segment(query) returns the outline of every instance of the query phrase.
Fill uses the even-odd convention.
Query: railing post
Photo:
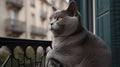
[[[23,49],[23,63],[24,67],[25,67],[25,56],[26,52],[25,49],[26,51],[26,46],[24,46]]]
[[[10,49],[10,57],[11,67],[13,67],[13,49]]]
[[[43,54],[44,66],[42,67],[45,67],[46,61],[46,53],[47,55],[46,50],[47,47],[46,47],[44,48],[43,49]]]
[[[1,67],[5,67],[5,66],[9,60],[11,56],[11,54],[10,54],[5,61],[1,66]]]
[[[34,67],[38,67],[36,66],[40,67],[43,66],[41,67],[45,67],[45,62],[46,52],[46,48],[51,45],[51,41],[44,41],[36,40],[22,39],[8,38],[0,37],[0,47],[3,46],[7,46],[9,50],[9,54],[7,58],[5,60],[1,66],[0,64],[0,67],[6,67],[8,62],[11,63],[10,66],[11,67],[15,66],[16,65],[15,63],[17,63],[18,65],[16,66],[20,67],[23,66],[21,67],[26,67],[26,59],[30,60],[30,65],[28,66]],[[22,60],[22,64],[21,61],[17,58],[16,58],[14,54],[14,49],[17,47],[15,46],[19,46],[23,48],[22,49],[24,53],[25,54],[21,54],[24,56]],[[28,46],[32,46],[32,47],[34,50],[34,59],[35,57],[34,62],[34,64],[31,59],[32,58],[27,57],[26,53],[26,49]],[[37,51],[36,51],[39,45],[40,46],[43,48],[43,54],[41,58],[40,57],[40,61],[37,61]],[[17,61],[18,62],[13,63],[15,62],[13,61]]]
[[[36,48],[34,52],[35,56],[34,65],[36,67],[36,56],[37,52],[36,54]]]

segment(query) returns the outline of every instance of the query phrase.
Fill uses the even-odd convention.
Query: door
[[[111,39],[110,34],[111,34],[110,29],[110,2],[109,4],[110,0],[95,0],[95,4],[96,16],[96,20],[95,25],[96,23],[95,27],[96,25],[96,34],[102,38],[108,45],[109,47],[111,43],[110,44],[111,40],[110,42]]]

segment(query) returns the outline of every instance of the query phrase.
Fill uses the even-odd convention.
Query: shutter
[[[109,47],[111,43],[109,42],[111,42],[110,39],[111,41],[110,35],[111,31],[110,33],[110,10],[109,6],[110,8],[109,3],[110,5],[109,0],[94,0],[96,1],[95,5],[96,3],[96,34],[102,38],[108,45]]]
[[[111,45],[112,51],[112,67],[120,67],[120,0],[95,0],[96,2],[96,32],[98,36],[99,36],[104,40],[110,45]]]
[[[111,24],[112,32],[111,30],[112,36],[111,34],[112,38],[112,46],[111,44],[112,48],[112,56],[113,60],[112,58],[113,66],[111,67],[120,67],[120,0],[111,0]]]

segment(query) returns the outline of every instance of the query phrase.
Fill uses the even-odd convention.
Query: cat
[[[56,10],[54,7],[55,12],[50,16],[50,29],[52,32],[54,36],[54,38],[52,42],[52,49],[47,53],[46,60],[46,67],[111,67],[111,51],[109,47],[104,43],[102,39],[101,39],[97,36],[85,29],[82,24],[81,16],[77,9],[76,3],[75,1],[71,1],[67,9],[65,10]]]

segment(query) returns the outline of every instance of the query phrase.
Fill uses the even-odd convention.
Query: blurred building
[[[51,7],[54,6],[58,8],[59,9],[65,9],[67,6],[67,4],[65,0],[0,0],[0,18],[1,16],[0,21],[0,36],[3,37],[13,37],[22,38],[39,39],[44,39],[51,40],[51,37],[52,35],[50,31],[48,31],[49,17],[53,11]]]

